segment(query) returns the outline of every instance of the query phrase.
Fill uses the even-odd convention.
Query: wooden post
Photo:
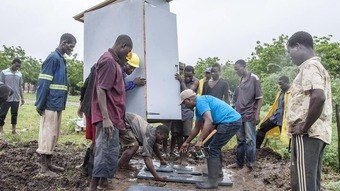
[[[336,115],[335,113],[336,117],[337,128],[338,140],[338,170],[340,173],[340,123],[339,110],[339,106],[340,105],[336,104]]]

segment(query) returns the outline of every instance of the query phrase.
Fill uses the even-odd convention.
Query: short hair
[[[162,124],[156,127],[156,129],[157,131],[164,135],[168,135],[170,130],[169,131],[169,127],[163,124]]]
[[[77,43],[77,42],[76,38],[71,34],[69,33],[65,33],[61,36],[60,40],[60,44],[64,41],[66,41],[66,43]]]
[[[211,66],[213,67],[217,67],[220,72],[221,70],[221,65],[218,63],[216,63]]]
[[[21,64],[21,60],[18,58],[14,58],[12,62],[12,64],[17,63]]]
[[[194,73],[194,67],[189,65],[187,65],[186,67],[185,65],[184,71],[186,72],[190,72]]]
[[[246,67],[246,62],[242,59],[240,59],[236,61],[235,64],[235,65],[239,65],[243,67]]]
[[[122,34],[123,35],[119,35],[116,40],[114,44],[114,46],[116,46],[124,44],[132,48],[133,46],[132,40],[131,39],[128,35]]]
[[[7,97],[4,96],[12,95],[13,94],[13,90],[8,86],[4,84],[0,84],[0,99],[6,99],[7,101]]]
[[[294,33],[288,40],[287,44],[290,48],[298,43],[303,45],[308,48],[312,48],[313,50],[313,37],[308,33],[304,31],[301,31]]]
[[[289,83],[289,78],[286,76],[282,76],[278,79],[284,82],[285,83]]]

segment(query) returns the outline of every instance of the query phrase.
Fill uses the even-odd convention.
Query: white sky
[[[171,11],[177,15],[179,54],[180,61],[193,66],[199,58],[218,56],[222,61],[242,59],[249,57],[254,50],[257,40],[270,43],[281,34],[292,35],[295,31],[304,30],[315,36],[322,36],[333,35],[332,41],[340,41],[340,0],[334,0],[211,0],[173,0],[170,4]],[[79,59],[83,60],[83,24],[74,20],[73,16],[103,1],[101,0],[0,0],[0,45],[13,46],[20,46],[25,50],[27,55],[44,60],[48,54],[56,48],[59,42],[60,35],[66,32],[74,34],[78,40],[74,53],[78,53]]]

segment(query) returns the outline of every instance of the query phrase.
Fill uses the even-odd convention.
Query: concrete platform
[[[191,190],[175,189],[160,187],[151,186],[137,185],[132,185],[134,186],[130,186],[127,190],[128,191],[193,191]]]
[[[167,177],[167,182],[189,183],[197,183],[202,182],[207,178],[202,171],[202,169],[194,166],[182,166],[178,165],[158,166],[156,164],[155,168],[159,175]],[[223,175],[224,173],[223,179],[219,184],[219,186],[232,186],[231,175],[230,173],[223,169]],[[142,179],[153,179],[152,175],[145,166],[140,171],[137,176],[137,178]]]

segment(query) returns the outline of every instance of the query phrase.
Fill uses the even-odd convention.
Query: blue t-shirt
[[[238,112],[225,102],[219,99],[209,95],[205,95],[201,96],[197,96],[196,101],[196,119],[199,121],[203,121],[203,116],[206,111],[210,111],[212,116],[213,124],[228,123],[234,122],[240,119],[242,117],[241,116]]]

